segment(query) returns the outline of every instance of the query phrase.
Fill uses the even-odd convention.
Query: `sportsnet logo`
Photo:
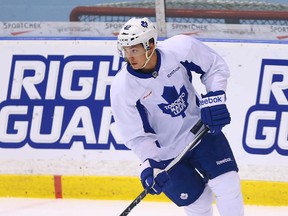
[[[243,146],[246,151],[253,154],[268,154],[276,150],[281,155],[288,155],[288,60],[283,60],[263,59],[262,62],[257,97],[256,104],[249,109],[246,116],[243,138]]]
[[[112,65],[114,60],[114,56],[75,56],[53,55],[44,56],[40,55],[13,55],[10,70],[10,77],[7,94],[4,100],[0,104],[0,148],[20,148],[27,144],[36,149],[70,149],[75,143],[83,145],[84,149],[110,149],[111,145],[116,149],[128,149],[117,139],[116,132],[113,134],[113,119],[110,105],[109,88],[113,78],[121,65],[121,61],[114,63],[119,67],[112,71]]]

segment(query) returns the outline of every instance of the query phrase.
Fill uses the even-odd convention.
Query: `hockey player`
[[[223,59],[214,51],[199,41],[189,36],[180,35],[169,38],[157,44],[157,30],[151,21],[146,18],[132,18],[121,29],[118,38],[118,48],[121,55],[127,62],[114,78],[111,88],[111,103],[114,119],[126,146],[132,150],[141,160],[140,177],[143,187],[148,189],[150,194],[159,194],[163,191],[177,206],[183,206],[187,215],[192,216],[213,216],[212,203],[215,195],[218,210],[221,216],[244,216],[243,202],[237,165],[229,144],[221,130],[226,125],[230,123],[230,115],[225,104],[227,79],[229,75],[229,70]],[[194,138],[198,128],[195,126],[199,119],[210,128],[210,131],[193,150],[188,153],[169,173],[163,170]],[[191,82],[199,76],[208,93],[199,95]]]

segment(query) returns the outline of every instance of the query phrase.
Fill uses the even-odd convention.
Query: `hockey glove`
[[[226,96],[224,91],[220,90],[221,91],[209,92],[205,95],[202,95],[202,100],[200,100],[201,115],[201,119],[203,123],[209,127],[211,134],[216,135],[218,135],[221,131],[224,126],[230,123],[231,119],[230,114],[225,103],[226,99]]]
[[[146,159],[140,166],[140,176],[141,182],[143,186],[146,190],[147,187],[149,193],[154,195],[155,194],[160,194],[169,184],[170,186],[170,178],[168,174],[165,170],[162,170],[173,160],[167,160],[158,162],[152,159]]]

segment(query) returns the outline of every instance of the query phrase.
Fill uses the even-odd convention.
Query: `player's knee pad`
[[[213,179],[208,182],[209,187],[211,188],[216,197],[223,197],[223,198],[227,197],[227,199],[230,199],[234,197],[239,195],[239,192],[241,195],[241,192],[240,179],[238,173],[235,171],[232,171],[225,173]]]
[[[186,206],[192,203],[200,197],[200,196],[203,192],[205,187],[205,183],[202,178],[193,167],[189,166],[186,162],[182,161],[181,160],[169,173],[169,175],[171,179],[171,183],[173,183],[168,187],[166,188],[164,192],[169,199],[173,201],[176,205],[181,206]]]
[[[208,182],[209,187],[210,187],[215,195],[216,199],[216,203],[219,213],[224,216],[228,216],[232,215],[239,216],[243,216],[244,214],[244,204],[241,189],[240,183],[240,179],[238,173],[234,171],[232,171],[221,175],[213,179]]]

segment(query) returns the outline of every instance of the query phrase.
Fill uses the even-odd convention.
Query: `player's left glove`
[[[218,91],[212,92],[208,92],[206,95],[202,95],[202,100],[200,100],[201,115],[201,119],[203,123],[209,127],[211,134],[216,135],[218,135],[221,131],[224,126],[230,123],[231,119],[230,114],[225,103],[226,99],[226,95],[224,91],[220,90]]]
[[[140,166],[140,176],[141,182],[142,184],[145,189],[147,188],[149,193],[154,195],[155,194],[160,194],[169,184],[170,186],[170,178],[168,174],[164,169],[172,160],[159,161],[159,162],[152,159],[146,159]]]

